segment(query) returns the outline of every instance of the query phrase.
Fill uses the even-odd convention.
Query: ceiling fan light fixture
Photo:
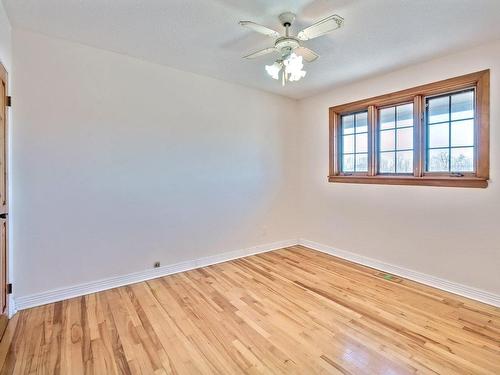
[[[291,74],[290,75],[289,81],[293,82],[294,81],[299,81],[300,79],[305,77],[307,72],[305,71],[299,71],[299,72]]]
[[[306,72],[303,68],[304,66],[303,64],[303,60],[302,56],[299,56],[292,52],[289,57],[284,60],[285,70],[285,74],[289,74],[288,81],[297,81],[306,76]]]
[[[283,66],[283,65],[281,62],[277,61],[274,64],[270,65],[266,65],[265,68],[267,72],[273,79],[278,80],[279,78],[279,74]]]

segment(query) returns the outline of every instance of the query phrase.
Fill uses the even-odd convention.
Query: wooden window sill
[[[391,185],[406,185],[427,186],[450,187],[482,188],[486,188],[488,185],[488,180],[486,179],[475,177],[442,177],[426,176],[422,177],[404,176],[347,176],[337,175],[337,176],[328,176],[328,182],[341,183],[376,184]]]

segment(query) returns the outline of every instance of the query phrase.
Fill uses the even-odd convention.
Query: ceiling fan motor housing
[[[300,43],[298,39],[289,35],[289,28],[295,20],[296,16],[293,12],[287,12],[280,14],[279,19],[282,24],[286,29],[286,36],[278,38],[275,42],[275,48],[281,52],[283,56],[290,54],[292,51],[300,46]]]
[[[293,50],[299,47],[300,45],[299,40],[293,37],[281,37],[276,40],[275,44],[275,48],[282,52],[282,53]]]

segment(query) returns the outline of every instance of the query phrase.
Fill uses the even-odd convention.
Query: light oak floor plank
[[[0,348],[0,374],[337,374],[500,374],[500,309],[398,277],[386,280],[381,272],[299,246],[266,253],[21,311],[10,321]]]

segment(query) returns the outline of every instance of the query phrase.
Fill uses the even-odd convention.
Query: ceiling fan
[[[319,58],[318,54],[302,45],[302,42],[322,36],[341,27],[345,19],[335,14],[315,23],[299,32],[296,36],[290,35],[290,28],[295,19],[296,15],[290,12],[280,14],[279,19],[285,30],[284,36],[278,32],[265,26],[249,21],[240,21],[239,24],[252,30],[265,35],[276,38],[274,46],[243,56],[247,59],[252,59],[269,54],[275,53],[281,56],[271,65],[266,65],[266,71],[273,79],[280,80],[280,72],[283,87],[289,81],[297,81],[306,76],[306,71],[303,70],[303,59],[307,62],[312,62]]]

